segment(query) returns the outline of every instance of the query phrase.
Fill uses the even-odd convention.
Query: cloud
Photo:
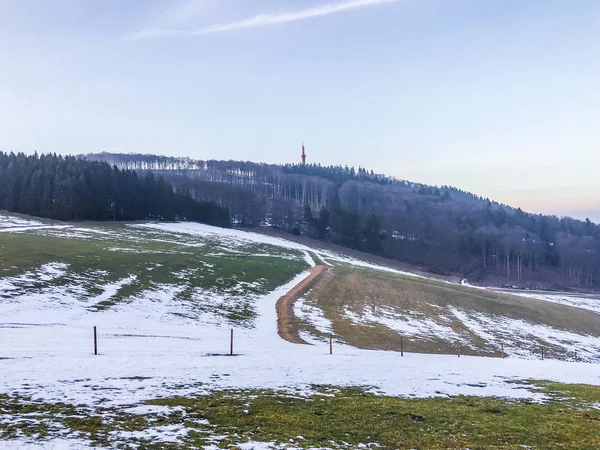
[[[263,14],[233,22],[213,25],[201,28],[191,29],[170,29],[160,28],[143,30],[128,36],[134,39],[143,39],[160,38],[174,36],[190,37],[209,34],[274,25],[292,22],[329,15],[354,9],[398,2],[399,0],[347,0],[322,5],[307,9],[293,12],[270,14]]]

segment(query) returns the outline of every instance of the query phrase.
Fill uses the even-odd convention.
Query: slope
[[[387,272],[338,266],[327,274],[319,285],[310,292],[297,307],[298,316],[308,320],[298,320],[297,324],[300,330],[322,338],[329,333],[334,333],[339,340],[358,347],[401,350],[400,337],[403,337],[403,351],[437,353],[497,356],[503,356],[529,358],[542,358],[542,350],[546,357],[568,360],[600,361],[600,314],[581,308],[536,299],[504,294],[484,289],[477,289],[425,278],[418,278]],[[320,316],[320,326],[311,323]],[[584,297],[580,306],[588,306]]]
[[[297,345],[282,340],[277,333],[276,301],[306,278],[313,263],[309,250],[337,277],[346,271],[376,279],[402,277],[408,288],[430,280],[328,251],[258,234],[191,223],[73,224],[42,222],[0,214],[0,258],[2,265],[0,309],[0,439],[27,445],[46,435],[61,439],[60,445],[86,446],[176,448],[186,441],[190,447],[218,448],[248,442],[244,430],[252,430],[252,439],[263,441],[271,437],[281,444],[281,434],[269,432],[272,416],[263,416],[264,427],[252,405],[261,404],[272,394],[279,405],[306,399],[322,402],[339,392],[358,412],[370,394],[398,397],[494,396],[538,402],[550,400],[552,395],[539,380],[600,385],[597,365],[549,360],[523,360],[513,353],[506,360],[433,354],[406,353],[403,359],[398,353],[366,350],[336,340],[331,356],[328,345],[305,335],[316,345]],[[405,404],[382,396],[380,404],[431,411],[450,400]],[[350,448],[338,432],[321,445],[330,448]],[[296,412],[321,421],[310,402]],[[445,427],[442,423],[428,442],[455,442],[439,438]],[[320,427],[310,432],[311,448],[323,432]],[[93,355],[93,326],[98,330],[98,355]],[[283,414],[272,404],[271,410],[301,422],[288,407]],[[234,332],[234,356],[228,358],[231,328]],[[367,445],[361,434],[347,440]],[[468,401],[492,408],[493,401]],[[572,411],[592,411],[588,403]],[[462,408],[462,399],[458,397],[451,408]],[[281,445],[257,444],[255,448],[274,448]],[[293,435],[297,447],[309,447]],[[463,286],[458,292],[480,292]],[[257,424],[266,433],[261,436],[252,424]],[[532,411],[527,402],[517,408]],[[531,442],[520,436],[516,444]],[[394,442],[381,435],[380,442]],[[343,419],[343,409],[334,416]],[[54,445],[43,440],[41,447]],[[233,419],[239,428],[231,429]]]

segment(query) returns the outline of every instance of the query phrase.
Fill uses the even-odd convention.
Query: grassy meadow
[[[523,383],[524,388],[535,389],[548,394],[547,402],[512,401],[496,398],[465,397],[410,399],[372,395],[360,389],[314,386],[315,393],[307,398],[288,392],[264,391],[221,391],[193,397],[176,397],[146,401],[148,410],[132,412],[128,409],[90,408],[66,404],[48,404],[0,394],[0,439],[9,440],[18,437],[34,437],[41,442],[52,437],[69,436],[88,440],[99,447],[128,448],[135,446],[147,449],[199,448],[214,445],[218,448],[233,448],[245,442],[265,442],[297,448],[366,448],[372,442],[384,449],[515,449],[519,448],[544,449],[600,449],[600,388],[582,385],[565,385],[541,382]],[[164,433],[177,436],[174,443],[160,437]],[[2,422],[7,415],[20,417],[20,421]]]
[[[327,273],[319,285],[306,295],[305,304],[321,311],[325,320],[331,322],[331,329],[338,340],[360,348],[400,350],[400,337],[403,336],[403,348],[407,352],[455,354],[458,346],[461,354],[502,357],[502,344],[506,355],[523,353],[541,357],[542,347],[546,357],[572,360],[576,358],[600,356],[600,348],[589,347],[589,355],[582,348],[578,357],[568,344],[573,335],[582,339],[582,346],[600,337],[600,315],[583,309],[540,300],[462,286],[429,279],[367,269],[339,265]],[[295,324],[300,330],[322,338],[327,334],[309,322],[297,319]]]

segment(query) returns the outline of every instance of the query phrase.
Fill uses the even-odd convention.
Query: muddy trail
[[[316,285],[319,280],[326,271],[328,266],[318,265],[312,268],[310,275],[289,291],[278,300],[276,305],[277,317],[277,326],[280,337],[289,342],[300,344],[309,344],[299,336],[298,330],[294,326],[294,312],[293,310],[294,302]]]

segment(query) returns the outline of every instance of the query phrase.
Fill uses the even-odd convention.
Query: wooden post
[[[329,339],[330,355],[332,355],[332,334],[330,333],[329,335]]]
[[[401,354],[402,358],[404,356],[403,353],[404,353],[403,350],[403,338],[401,335],[400,340],[400,344]]]
[[[230,356],[233,356],[233,339],[234,331],[235,330],[231,329],[230,336]]]
[[[544,349],[542,346],[541,351],[541,359],[544,360]]]
[[[97,327],[95,326],[93,327],[94,335],[94,355],[97,355]]]
[[[460,344],[458,340],[457,339],[456,344],[457,355],[460,359],[461,354],[460,356]]]
[[[501,343],[501,350],[503,360],[505,358],[504,345],[505,344]]]

